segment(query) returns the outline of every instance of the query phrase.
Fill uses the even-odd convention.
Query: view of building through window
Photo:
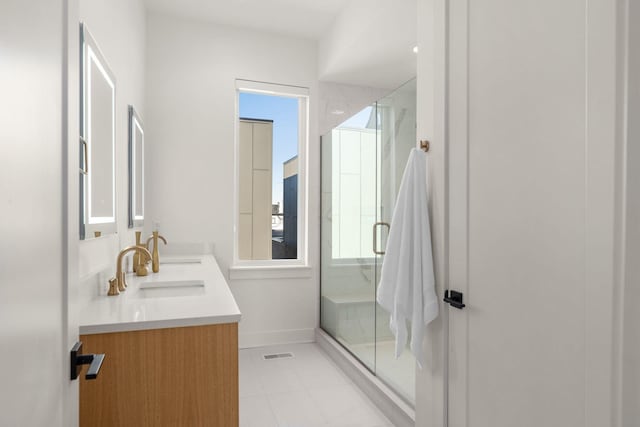
[[[371,259],[376,255],[372,252],[371,227],[376,221],[376,204],[380,197],[380,188],[376,174],[380,141],[375,106],[368,106],[332,130],[326,138],[327,142],[325,149],[330,153],[330,164],[325,165],[325,171],[331,174],[332,222],[331,234],[332,244],[331,255],[333,259]]]
[[[239,172],[240,213],[238,232],[239,259],[297,259],[298,159],[299,131],[299,98],[248,92],[239,92],[239,151],[240,155]]]

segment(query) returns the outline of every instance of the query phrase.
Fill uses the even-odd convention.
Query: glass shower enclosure
[[[322,165],[321,194],[321,327],[352,354],[374,374],[396,391],[404,400],[413,405],[415,400],[415,361],[409,351],[405,351],[398,360],[394,357],[394,338],[389,328],[389,313],[376,303],[376,294],[391,218],[404,169],[411,149],[416,145],[416,83],[415,79],[402,86],[386,97],[368,106],[321,138]]]

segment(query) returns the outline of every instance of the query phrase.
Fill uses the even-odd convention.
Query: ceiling
[[[315,40],[318,44],[318,80],[382,88],[394,88],[416,75],[416,55],[411,51],[416,44],[416,0],[143,0],[149,11],[196,20]]]
[[[351,0],[178,0],[144,0],[146,6],[149,10],[222,24],[247,28],[318,40],[331,26],[335,19]]]
[[[413,51],[417,41],[416,0],[351,0],[335,21],[327,35],[320,40],[319,45],[318,68],[320,80],[380,88],[393,89],[416,76],[417,56]]]

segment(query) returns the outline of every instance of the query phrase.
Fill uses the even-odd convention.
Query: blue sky
[[[371,115],[373,111],[373,106],[368,106],[339,125],[338,128],[346,128],[365,129],[370,119]]]
[[[239,116],[244,118],[263,119],[273,120],[273,132],[272,197],[273,203],[279,203],[282,207],[283,167],[283,163],[298,154],[298,99],[286,97],[241,92],[239,96]]]

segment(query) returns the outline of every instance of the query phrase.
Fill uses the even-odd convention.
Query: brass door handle
[[[373,226],[373,252],[378,255],[384,255],[386,251],[378,251],[377,248],[377,235],[376,230],[377,232],[377,226],[382,225],[387,227],[388,231],[390,230],[390,224],[385,222],[375,222]]]

